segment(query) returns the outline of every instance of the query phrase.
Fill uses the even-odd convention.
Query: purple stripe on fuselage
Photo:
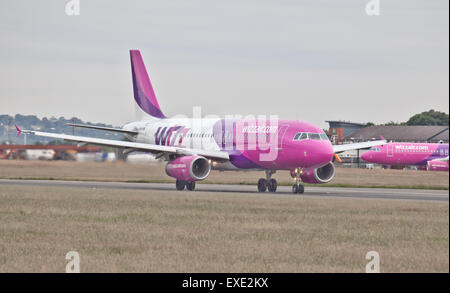
[[[432,154],[425,159],[419,162],[418,165],[426,165],[428,161],[444,158],[448,156],[449,146],[448,144],[438,144],[437,148],[434,150]]]
[[[252,168],[259,169],[263,169],[262,167],[251,160],[242,153],[240,151],[234,150],[236,151],[228,151],[230,159],[230,162],[236,167],[242,169],[254,169]]]

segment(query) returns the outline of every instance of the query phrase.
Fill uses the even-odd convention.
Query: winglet
[[[22,132],[22,131],[15,123],[15,127],[17,132],[16,133],[16,137],[18,137]]]
[[[381,140],[386,140],[381,134],[380,137]]]

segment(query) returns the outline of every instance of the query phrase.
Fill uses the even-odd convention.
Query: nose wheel
[[[301,177],[303,170],[296,168],[296,169],[291,171],[291,176],[295,179],[295,183],[292,187],[292,193],[295,194],[303,194],[304,192],[304,185],[300,184],[301,178]]]
[[[298,182],[292,186],[292,193],[297,194],[303,194],[304,192],[304,186],[300,184]]]
[[[258,192],[264,192],[267,190],[270,192],[276,192],[277,188],[277,181],[270,176],[276,172],[271,170],[267,170],[265,171],[266,175],[266,179],[262,178],[259,179],[257,185]]]

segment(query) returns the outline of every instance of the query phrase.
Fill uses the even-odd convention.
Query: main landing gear
[[[258,192],[264,192],[267,190],[270,192],[276,192],[277,188],[277,181],[271,177],[276,171],[271,170],[267,170],[265,171],[266,175],[266,179],[262,178],[259,179],[257,184]]]
[[[291,171],[291,176],[295,179],[295,183],[292,187],[292,193],[297,194],[303,194],[304,192],[304,187],[301,183],[300,185],[300,177],[302,173],[302,170],[298,168],[294,169],[296,170]]]
[[[182,190],[186,187],[187,190],[191,191],[195,190],[195,181],[186,181],[177,179],[176,182],[176,189],[178,190]]]

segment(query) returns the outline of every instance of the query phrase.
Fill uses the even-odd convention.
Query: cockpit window
[[[321,138],[319,134],[315,133],[308,133],[308,138],[311,139],[316,140],[320,140]]]
[[[328,140],[328,138],[326,134],[322,133],[322,134],[315,133],[311,133],[301,132],[303,133],[298,133],[295,135],[293,140],[304,140],[308,139],[317,140]]]
[[[380,148],[371,148],[370,151],[380,152]]]
[[[324,140],[329,140],[327,135],[325,133],[321,133],[323,134],[320,134],[321,139]]]

